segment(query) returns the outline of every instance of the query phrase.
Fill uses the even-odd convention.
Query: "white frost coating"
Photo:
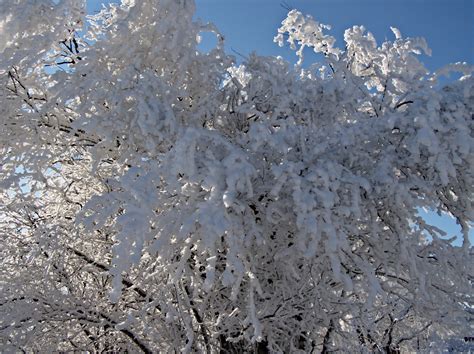
[[[393,27],[394,40],[379,44],[363,26],[354,26],[344,32],[344,48],[337,48],[327,26],[292,10],[278,31],[276,40],[281,46],[289,42],[302,64],[304,47],[324,54],[324,62],[296,68],[280,58],[251,55],[239,66],[223,51],[223,38],[214,26],[193,21],[194,1],[174,0],[126,1],[106,7],[99,13],[84,19],[84,2],[76,0],[0,1],[0,182],[0,300],[0,340],[6,352],[64,351],[157,352],[327,352],[350,348],[359,351],[428,351],[442,339],[467,337],[472,287],[472,250],[468,236],[473,217],[473,138],[474,85],[471,66],[460,62],[431,75],[419,59],[419,53],[430,53],[424,39],[405,38]],[[427,223],[418,213],[421,207],[452,215],[463,229],[463,247],[454,247],[453,237]],[[215,32],[219,43],[208,54],[197,51],[197,37],[201,31]],[[437,79],[451,69],[460,71],[465,76],[440,88]]]
[[[391,30],[395,36],[396,39],[399,40],[397,39],[402,39],[402,37],[401,33],[399,29],[395,27],[390,27]]]
[[[254,333],[252,339],[252,341],[256,341],[258,342],[262,340],[262,326],[260,322],[257,317],[257,311],[255,306],[254,293],[254,289],[250,287],[249,294],[249,317],[254,329]]]
[[[2,53],[6,47],[7,48],[10,44],[11,46],[11,40],[8,35],[6,31],[6,27],[8,26],[10,21],[12,17],[12,13],[5,16],[0,20],[0,53]]]
[[[301,65],[304,58],[303,51],[305,47],[310,47],[317,53],[323,53],[326,55],[339,55],[340,51],[339,49],[334,47],[335,42],[335,38],[323,33],[324,30],[331,30],[330,26],[318,23],[309,15],[305,16],[300,12],[292,9],[288,14],[286,19],[282,22],[282,26],[278,30],[278,35],[274,38],[274,42],[278,43],[279,46],[283,46],[285,34],[289,36],[286,40],[290,45],[291,49],[296,50],[298,44],[299,47],[296,53],[299,58],[297,65]]]

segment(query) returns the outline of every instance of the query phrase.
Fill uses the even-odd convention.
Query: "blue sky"
[[[197,12],[195,16],[205,22],[210,21],[216,24],[226,39],[226,46],[229,51],[234,50],[245,55],[255,50],[262,55],[279,55],[291,61],[295,61],[295,55],[287,48],[280,48],[273,41],[276,31],[288,11],[280,4],[285,3],[291,8],[296,8],[305,13],[311,15],[318,21],[333,26],[332,33],[337,39],[340,46],[344,48],[343,33],[345,29],[354,25],[363,25],[374,34],[379,43],[387,39],[394,39],[389,26],[398,27],[404,36],[416,37],[420,36],[425,37],[433,52],[432,57],[422,57],[423,61],[430,70],[434,70],[445,64],[461,61],[474,62],[474,0],[468,0],[282,0],[196,0]],[[100,0],[88,0],[88,11],[92,12],[99,8]]]
[[[332,34],[337,38],[337,42],[343,48],[343,33],[345,29],[354,25],[363,25],[374,34],[379,42],[383,42],[386,38],[392,40],[393,36],[389,26],[398,27],[404,36],[416,37],[421,36],[425,37],[433,51],[433,57],[424,57],[423,62],[432,70],[448,63],[460,61],[474,62],[474,0],[398,0],[394,1],[382,0],[287,0],[286,4],[314,17],[318,21],[332,26]],[[215,23],[225,37],[227,46],[243,54],[256,50],[260,55],[280,55],[294,62],[295,57],[289,50],[280,48],[272,41],[277,29],[288,11],[276,0],[197,0],[197,18]]]
[[[336,37],[338,45],[344,48],[343,35],[345,29],[354,25],[363,25],[372,32],[379,43],[386,39],[393,40],[390,25],[399,28],[403,36],[412,37],[425,37],[432,50],[432,57],[425,56],[421,59],[430,70],[434,70],[446,64],[461,61],[474,65],[474,0],[297,0],[196,0],[197,12],[195,16],[205,22],[214,22],[226,39],[226,46],[229,53],[233,50],[244,55],[254,51],[261,55],[280,55],[292,62],[296,62],[296,56],[287,48],[280,48],[273,41],[276,31],[288,11],[283,6],[295,8],[314,17],[318,21],[332,26],[332,35]],[[422,213],[427,221],[447,231],[449,235],[459,235],[460,229],[453,219],[446,217],[439,217],[433,213]],[[101,0],[88,0],[88,13],[96,11],[99,7]],[[203,51],[212,43],[211,37],[204,36]],[[318,57],[307,54],[307,61]],[[470,231],[471,244],[474,239],[474,232]]]

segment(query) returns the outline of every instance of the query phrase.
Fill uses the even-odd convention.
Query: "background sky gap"
[[[255,50],[261,55],[279,55],[292,62],[296,61],[293,53],[287,48],[280,48],[272,41],[277,29],[288,11],[284,7],[296,8],[306,14],[310,14],[318,21],[332,26],[331,34],[337,38],[337,44],[344,47],[343,34],[345,29],[355,25],[363,25],[373,33],[379,44],[386,39],[393,40],[393,35],[389,26],[399,27],[403,36],[416,37],[425,37],[433,52],[432,57],[423,56],[422,60],[430,70],[434,70],[446,64],[461,61],[474,63],[474,0],[296,0],[196,0],[196,17],[205,22],[214,22],[226,39],[226,46],[229,51],[234,50],[245,55]],[[98,0],[88,0],[88,12],[92,13],[98,10],[102,1]]]

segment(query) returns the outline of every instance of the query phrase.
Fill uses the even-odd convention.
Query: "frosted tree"
[[[193,20],[194,4],[191,0],[130,1],[105,7],[97,15],[86,17],[84,1],[74,0],[0,1],[0,162],[1,166],[0,241],[0,345],[4,351],[38,351],[223,352],[324,352],[341,350],[388,352],[446,347],[468,335],[472,314],[472,250],[467,233],[472,219],[474,82],[470,65],[458,63],[431,74],[417,58],[419,54],[431,52],[423,39],[405,38],[393,27],[394,39],[378,45],[371,33],[357,26],[345,31],[345,49],[338,48],[327,27],[293,9],[283,22],[274,41],[294,49],[299,60],[295,67],[279,58],[252,55],[239,65],[224,50],[224,38],[214,26]],[[420,207],[452,215],[462,227],[463,246],[453,246],[454,239],[419,216]],[[215,33],[218,45],[207,54],[197,50],[201,32]],[[303,67],[305,47],[323,55],[324,62]],[[442,87],[438,77],[450,71],[460,71],[463,77]]]

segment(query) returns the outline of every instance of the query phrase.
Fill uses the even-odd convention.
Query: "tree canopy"
[[[452,64],[431,73],[417,57],[431,52],[423,38],[405,38],[393,27],[394,39],[378,44],[372,34],[360,25],[345,30],[343,48],[338,48],[327,26],[297,11],[290,11],[278,30],[275,43],[293,48],[300,60],[294,66],[278,57],[249,56],[241,63],[225,52],[224,37],[213,24],[193,20],[195,6],[193,0],[127,0],[106,6],[96,15],[86,16],[84,0],[0,1],[0,346],[7,351],[110,351],[239,353],[244,352],[308,353],[348,350],[388,352],[454,347],[462,350],[472,320],[473,258],[468,235],[473,216],[473,145],[474,89],[473,68],[465,63]],[[421,207],[452,215],[463,229],[462,246],[418,215]],[[197,50],[202,31],[216,34],[217,46],[207,53]],[[324,61],[302,66],[307,48],[323,55]],[[439,77],[451,71],[461,72],[461,78],[442,84]]]

